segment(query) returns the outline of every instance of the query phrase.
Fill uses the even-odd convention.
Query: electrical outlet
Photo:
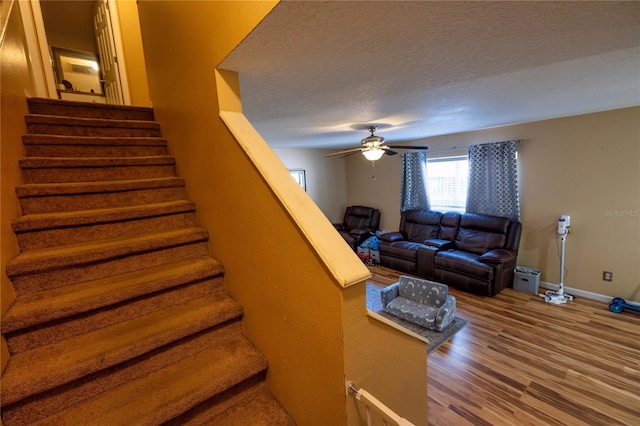
[[[612,281],[612,272],[607,271],[603,271],[603,275],[602,279],[605,281],[613,282]]]

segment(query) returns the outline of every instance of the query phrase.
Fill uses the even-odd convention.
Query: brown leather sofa
[[[336,223],[332,224],[344,239],[351,247],[355,252],[360,244],[370,237],[375,234],[379,227],[380,217],[380,213],[379,209],[363,206],[349,206],[346,209],[342,223]]]
[[[505,288],[512,285],[521,232],[521,223],[507,218],[469,213],[441,212],[417,210],[402,213],[399,231],[380,235],[380,256],[382,266],[413,274],[470,292],[489,296],[493,296]]]

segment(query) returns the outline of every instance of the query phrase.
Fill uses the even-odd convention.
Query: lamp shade
[[[362,151],[362,153],[368,161],[375,161],[380,159],[384,153],[384,150],[379,148],[371,148],[366,150]]]

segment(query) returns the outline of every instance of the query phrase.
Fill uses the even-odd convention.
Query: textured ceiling
[[[470,130],[640,105],[640,2],[536,2],[329,1],[282,1],[265,19],[218,67],[239,72],[244,113],[272,147],[340,148],[357,146],[367,134],[365,126],[376,123],[387,142],[405,141]]]

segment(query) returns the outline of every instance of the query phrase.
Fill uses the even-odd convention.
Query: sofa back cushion
[[[504,248],[507,240],[507,235],[511,221],[509,218],[484,215],[472,213],[464,213],[461,217],[457,234],[454,243],[456,249],[462,250],[476,254],[481,255],[492,249]]]
[[[349,206],[345,212],[344,223],[345,228],[349,231],[353,229],[370,228],[373,230],[377,230],[379,225],[380,213],[378,209],[362,206]]]
[[[461,214],[456,212],[444,212],[442,216],[440,227],[438,233],[438,239],[446,240],[452,242],[455,240],[460,222],[461,218]]]
[[[399,280],[398,295],[405,298],[421,304],[437,307],[442,306],[446,301],[448,293],[448,288],[446,285],[429,281],[406,276],[400,276]]]
[[[427,239],[437,238],[441,218],[442,214],[440,212],[421,210],[411,210],[401,214],[400,230],[405,236],[407,241],[423,243]]]

